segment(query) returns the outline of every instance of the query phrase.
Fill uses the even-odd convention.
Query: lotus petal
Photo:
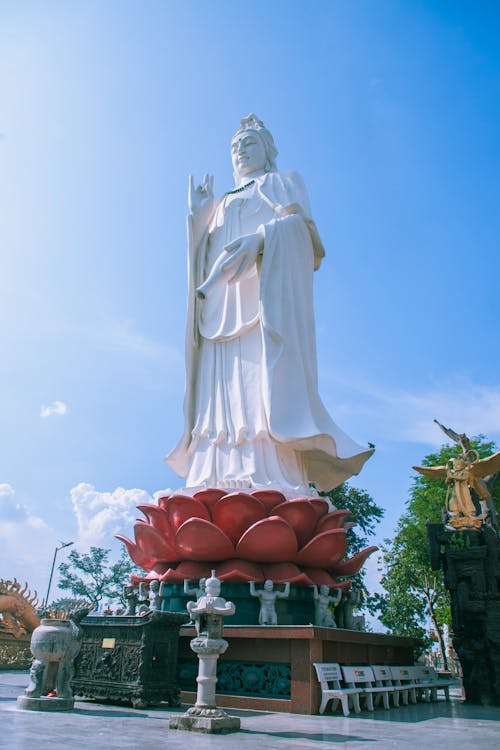
[[[168,568],[168,570],[158,579],[162,582],[166,582],[172,584],[176,583],[179,584],[183,582],[183,577],[179,574],[175,568]]]
[[[225,490],[218,489],[214,488],[208,488],[194,493],[193,497],[203,503],[208,509],[211,513],[213,507],[221,498],[227,494]]]
[[[264,574],[261,566],[251,562],[239,559],[232,559],[217,565],[216,574],[220,580],[230,582],[246,582],[251,581],[262,582],[264,579]]]
[[[163,509],[156,505],[150,504],[142,504],[137,506],[137,509],[141,510],[148,519],[150,525],[167,538],[170,543],[173,544],[173,539],[171,529],[169,525],[167,512]]]
[[[142,551],[136,544],[126,537],[117,533],[115,537],[124,543],[127,549],[128,554],[134,563],[145,570],[149,570],[153,565],[154,561],[151,556]]]
[[[208,578],[211,574],[211,567],[209,563],[202,563],[191,560],[187,560],[182,562],[177,566],[175,571],[178,577],[178,580],[182,581],[186,579],[192,581],[198,581],[202,578]]]
[[[321,568],[313,568],[305,567],[303,570],[312,582],[318,586],[322,585],[326,585],[330,588],[334,588],[336,586],[335,581],[330,575],[327,571]]]
[[[165,563],[157,563],[147,574],[146,576],[138,576],[135,574],[131,574],[130,578],[132,583],[137,583],[142,581],[147,582],[154,580],[162,580],[162,576],[170,569],[169,565]]]
[[[301,547],[309,541],[313,535],[314,530],[317,524],[317,515],[316,511],[308,500],[298,500],[287,501],[277,506],[273,510],[273,514],[284,518],[290,525],[293,529],[297,537],[299,547]]]
[[[318,520],[323,516],[329,512],[330,508],[329,503],[325,500],[321,498],[310,498],[309,500],[315,510],[317,514]]]
[[[347,541],[344,529],[333,529],[322,533],[314,537],[297,555],[295,561],[300,565],[315,567],[329,568],[345,556],[347,548]]]
[[[272,510],[273,507],[286,501],[286,497],[282,493],[275,490],[253,490],[250,494],[260,500],[264,505],[268,513]]]
[[[345,528],[345,518],[353,514],[348,510],[335,510],[320,518],[317,524],[316,533],[321,533],[328,530],[339,528]]]
[[[199,518],[210,522],[210,515],[208,510],[202,502],[192,497],[185,495],[175,495],[170,498],[167,509],[170,525],[175,533],[183,524],[187,520],[193,518]]]
[[[168,562],[177,561],[179,557],[177,550],[170,542],[151,526],[144,524],[136,524],[134,527],[134,533],[136,541],[141,550],[156,561]]]
[[[290,582],[297,586],[307,587],[311,586],[313,583],[312,579],[303,571],[302,571],[299,576]]]
[[[141,582],[146,582],[151,579],[146,578],[148,577],[146,576],[142,576],[135,574],[131,574],[130,578],[130,582],[132,585],[137,587]]]
[[[284,562],[292,560],[295,556],[298,548],[296,536],[289,524],[282,518],[278,516],[272,516],[256,522],[243,534],[236,548],[237,557],[257,562]]]
[[[159,507],[163,509],[167,509],[169,500],[170,500],[170,496],[163,496],[159,498],[158,497],[157,503]]]
[[[160,562],[155,564],[148,574],[148,577],[159,577],[171,567],[169,563]]]
[[[369,556],[374,552],[379,549],[377,546],[371,546],[359,552],[351,558],[343,562],[332,565],[330,571],[334,576],[343,577],[355,575],[361,568]]]
[[[209,521],[201,518],[188,518],[178,530],[176,536],[176,545],[180,553],[180,558],[199,561],[225,560],[234,556],[234,547],[230,540],[222,530]]]
[[[262,566],[264,572],[265,580],[271,580],[275,583],[284,583],[288,582],[293,583],[298,583],[300,585],[310,585],[311,581],[304,574],[294,563],[275,563],[273,564],[265,564]]]
[[[245,493],[232,493],[221,498],[217,503],[212,510],[212,518],[214,523],[230,538],[235,546],[242,534],[252,525],[258,521],[266,517],[267,514],[264,506],[257,498]]]
[[[351,580],[347,580],[341,581],[335,580],[334,583],[334,588],[339,588],[343,591],[346,591],[350,589],[352,585],[352,581]]]

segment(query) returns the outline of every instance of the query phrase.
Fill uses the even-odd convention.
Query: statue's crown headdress
[[[241,119],[240,122],[240,129],[242,130],[249,129],[253,129],[257,130],[265,128],[263,121],[257,118],[255,114],[249,114],[248,116]]]
[[[278,151],[274,143],[273,137],[269,130],[265,127],[264,123],[254,114],[252,113],[240,120],[240,126],[234,137],[247,130],[253,130],[262,138],[266,151],[268,164],[267,165],[266,171],[274,171],[277,169],[276,164],[276,158],[278,154]]]

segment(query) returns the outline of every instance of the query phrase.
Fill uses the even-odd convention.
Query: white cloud
[[[104,321],[100,320],[98,325],[84,325],[58,321],[57,330],[66,336],[79,337],[96,344],[104,350],[139,357],[157,362],[167,362],[180,366],[183,362],[183,354],[176,348],[156,341],[146,336],[129,320],[112,320]]]
[[[166,346],[144,336],[140,331],[136,330],[130,321],[125,320],[117,322],[105,328],[101,329],[97,335],[100,341],[108,348],[113,350],[127,352],[155,360],[161,360],[167,357],[176,361],[180,361],[181,357],[180,353],[171,347]]]
[[[489,435],[500,431],[500,386],[494,387],[465,382],[452,384],[447,388],[443,388],[424,394],[406,397],[406,405],[413,418],[406,431],[406,437],[409,441],[426,442],[440,444],[448,440],[432,421],[435,417],[446,426],[450,426],[459,432],[464,432],[470,436],[481,434]],[[404,398],[400,406],[405,407]]]
[[[100,492],[92,485],[88,483],[80,483],[70,491],[72,505],[77,521],[77,538],[75,544],[78,549],[96,546],[116,548],[114,536],[117,532],[130,536],[138,513],[135,505],[153,502],[153,498],[144,490],[138,489],[126,489],[119,487],[112,492]]]
[[[22,522],[29,516],[27,509],[23,506],[15,501],[15,492],[13,487],[10,484],[4,483],[0,485],[0,519],[3,522],[9,521],[14,522]]]
[[[457,377],[431,383],[430,388],[413,391],[389,390],[356,378],[345,380],[328,376],[329,381],[335,381],[336,385],[332,387],[337,405],[332,407],[333,416],[341,415],[343,425],[347,420],[357,426],[357,432],[365,433],[370,425],[370,440],[390,440],[414,443],[422,443],[438,446],[449,440],[433,422],[435,418],[445,425],[470,436],[483,434],[497,440],[500,436],[500,385],[486,385],[472,382],[465,377]]]
[[[159,498],[172,495],[175,491],[170,488],[165,488],[167,489],[155,491],[153,494],[153,498],[155,502],[157,502]]]
[[[57,415],[61,416],[66,414],[68,410],[67,404],[61,401],[57,400],[52,402],[49,406],[42,405],[40,409],[40,418],[47,418],[52,416]]]
[[[40,600],[47,585],[52,555],[57,543],[56,532],[48,526],[43,519],[31,513],[28,508],[16,502],[14,488],[8,484],[0,484],[0,569],[2,577],[10,579],[16,578],[23,582],[27,582],[32,591],[38,590]]]
[[[0,576],[11,579],[15,577],[22,582],[27,582],[32,591],[38,591],[40,601],[45,594],[55,547],[60,545],[60,532],[54,529],[42,518],[32,513],[29,508],[17,502],[14,489],[9,483],[0,483]],[[114,539],[114,534],[121,533],[133,537],[133,528],[135,520],[139,514],[135,505],[154,502],[160,495],[171,494],[171,490],[157,491],[152,498],[145,490],[117,488],[111,492],[100,492],[90,483],[81,483],[71,489],[70,498],[77,527],[74,534],[65,530],[64,541],[74,540],[74,546],[59,553],[51,591],[51,599],[63,594],[57,587],[57,566],[66,559],[66,553],[73,549],[86,553],[91,545],[112,549],[112,559],[117,557],[122,547],[121,543]]]

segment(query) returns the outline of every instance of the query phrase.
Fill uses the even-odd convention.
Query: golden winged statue
[[[462,448],[462,454],[449,460],[445,465],[432,467],[414,466],[413,469],[423,475],[433,478],[444,478],[449,486],[446,498],[446,509],[449,517],[448,524],[456,529],[479,529],[488,515],[487,504],[492,497],[484,478],[500,471],[500,451],[481,459],[478,452],[470,446],[470,442],[465,435],[459,435],[450,429],[444,427],[434,420],[448,436],[452,437]],[[481,502],[483,512],[478,514],[472,498],[471,489],[475,492]]]

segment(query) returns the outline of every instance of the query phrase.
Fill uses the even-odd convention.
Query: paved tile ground
[[[16,697],[23,692],[28,680],[26,672],[0,672],[0,747],[12,750],[125,750],[187,750],[246,750],[321,750],[337,746],[346,750],[421,750],[445,749],[462,750],[500,750],[500,708],[472,706],[464,704],[456,693],[448,704],[442,697],[437,703],[405,707],[385,711],[379,708],[372,714],[368,712],[346,718],[341,715],[305,716],[264,712],[231,710],[241,718],[242,731],[234,735],[211,736],[168,730],[168,717],[177,711],[167,708],[137,710],[127,707],[107,706],[88,701],[77,701],[75,712],[54,714],[16,710]]]

